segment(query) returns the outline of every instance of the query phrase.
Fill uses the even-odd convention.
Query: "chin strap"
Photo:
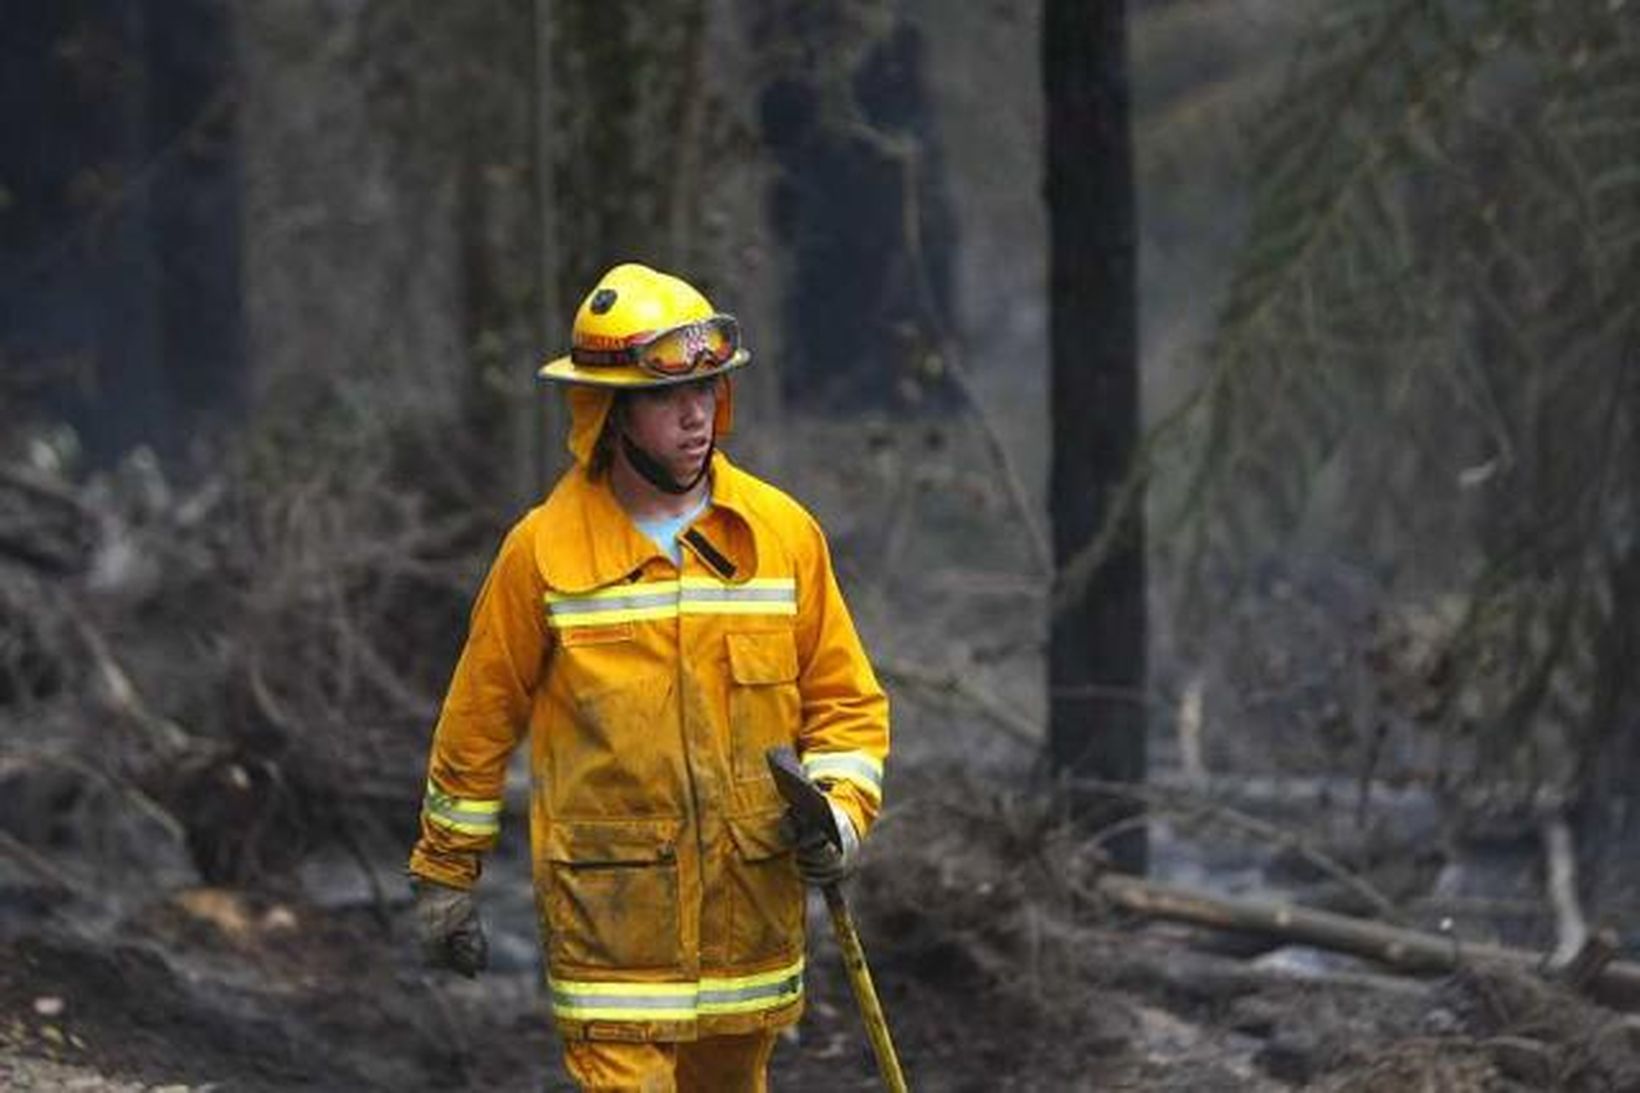
[[[656,488],[673,495],[683,495],[694,489],[708,473],[715,448],[715,437],[710,444],[700,469],[686,484],[679,483],[662,464],[631,440],[630,436],[623,431],[621,437],[623,451],[629,463],[643,478]]]

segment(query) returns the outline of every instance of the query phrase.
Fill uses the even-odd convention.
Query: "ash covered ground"
[[[442,590],[427,609],[446,622],[464,609],[471,563],[433,568],[442,539],[418,519],[379,517],[414,545],[398,578],[326,594],[311,571],[329,548],[310,506],[280,509],[289,535],[198,492],[153,496],[153,478],[58,486],[61,506],[36,499],[36,531],[77,563],[62,572],[6,570],[9,679],[0,778],[0,1086],[19,1089],[566,1089],[541,990],[521,824],[512,825],[480,888],[496,966],[476,982],[426,974],[414,963],[402,858],[414,831],[429,694],[392,694],[362,651],[350,677],[304,681],[290,621],[345,608],[342,620],[394,632],[418,580]],[[1044,593],[1023,552],[1016,508],[971,431],[793,427],[772,475],[806,498],[830,528],[846,589],[895,700],[897,744],[886,811],[850,893],[911,1088],[929,1090],[1640,1090],[1640,1020],[1536,976],[1464,962],[1450,975],[1407,977],[1347,956],[1124,915],[1097,891],[1106,864],[1098,837],[1069,825],[1038,762]],[[1225,631],[1269,635],[1269,655],[1248,666],[1244,640],[1211,671],[1198,738],[1181,743],[1177,708],[1193,668],[1160,654],[1154,740],[1153,875],[1213,892],[1283,898],[1358,913],[1363,888],[1387,900],[1407,925],[1545,950],[1555,940],[1532,828],[1462,826],[1417,780],[1415,742],[1394,744],[1365,782],[1329,702],[1343,687],[1309,669],[1373,645],[1354,583],[1295,582],[1296,591]],[[874,1089],[875,1068],[819,904],[812,907],[809,1011],[774,1057],[776,1089]],[[337,746],[343,716],[302,699],[313,690],[388,709],[351,749]],[[1598,908],[1629,946],[1633,890],[1613,880]],[[860,452],[847,474],[818,472],[806,449]],[[252,582],[237,551],[248,542],[283,563]],[[373,653],[412,672],[414,654],[378,644]],[[190,519],[188,505],[218,505],[217,521]],[[1273,687],[1270,664],[1305,686]],[[83,527],[68,513],[77,506],[104,517]],[[251,521],[264,539],[222,532]]]

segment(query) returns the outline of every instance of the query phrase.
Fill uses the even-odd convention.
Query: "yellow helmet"
[[[571,353],[546,363],[537,375],[555,382],[613,388],[644,388],[691,382],[732,371],[749,363],[750,353],[740,345],[739,326],[733,316],[716,312],[704,295],[683,280],[636,263],[624,263],[606,273],[580,305],[573,322]]]

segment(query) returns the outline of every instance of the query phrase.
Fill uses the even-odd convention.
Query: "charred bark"
[[[1046,192],[1050,216],[1051,390],[1053,436],[1050,499],[1056,569],[1062,576],[1112,518],[1120,521],[1113,547],[1090,577],[1059,597],[1051,628],[1049,757],[1056,771],[1075,778],[1124,783],[1142,781],[1146,767],[1144,690],[1146,673],[1145,563],[1140,505],[1118,505],[1134,452],[1139,425],[1135,255],[1135,204],[1131,157],[1125,4],[1118,2],[1090,6],[1066,0],[1047,0],[1043,23],[1043,62],[1047,115]],[[1121,867],[1142,872],[1147,854],[1143,827],[1134,823],[1110,841],[1114,858]],[[1101,795],[1074,804],[1090,821],[1103,825],[1126,817],[1139,807],[1130,801]]]
[[[189,438],[207,431],[215,414],[238,412],[243,400],[244,329],[241,286],[241,182],[237,109],[232,83],[235,10],[220,0],[187,0],[165,5],[67,1],[8,12],[7,34],[0,48],[0,125],[7,132],[0,153],[0,360],[42,377],[28,407],[69,422],[92,461],[107,465],[138,444],[175,459],[187,454]]]

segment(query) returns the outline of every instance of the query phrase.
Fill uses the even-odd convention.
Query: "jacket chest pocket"
[[[798,660],[794,636],[786,630],[754,633],[731,633],[726,636],[730,675],[729,716],[735,779],[745,781],[769,779],[763,756],[769,746],[794,744],[801,724],[801,700],[798,685]]]
[[[681,960],[678,871],[676,849],[677,821],[560,821],[553,824],[547,838],[544,903],[548,929],[550,963],[557,969],[670,969]]]

